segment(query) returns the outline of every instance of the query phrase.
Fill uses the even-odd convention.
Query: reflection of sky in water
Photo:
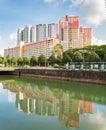
[[[85,129],[86,130],[106,130],[106,106],[104,105],[97,104],[93,103],[93,113],[91,114],[80,115],[80,126],[79,130]]]
[[[3,86],[1,82],[0,85],[0,103],[3,102],[1,103],[5,102],[9,103],[8,102],[14,103],[13,102],[15,103],[15,96],[16,94],[11,92],[8,90],[3,89]],[[7,95],[7,93],[8,93],[8,94]]]
[[[7,102],[8,97],[7,94],[7,90],[4,90],[3,87],[2,83],[0,83],[0,103],[3,102]],[[5,96],[4,97],[4,95],[5,95]]]
[[[106,130],[106,105],[99,104],[95,103],[93,103],[93,109],[91,114],[80,114],[79,123],[80,121],[80,127],[78,128],[66,128],[64,123],[60,121],[58,115],[52,116],[37,115],[36,113],[28,115],[22,112],[23,111],[18,111],[16,108],[16,102],[15,104],[16,98],[16,94],[9,91],[10,90],[3,89],[3,87],[1,83],[0,84],[0,105],[1,103],[0,112],[0,130],[30,130],[51,130],[87,130]],[[11,102],[12,104],[9,103]],[[4,115],[5,112],[5,117]],[[14,121],[14,125],[13,123]]]

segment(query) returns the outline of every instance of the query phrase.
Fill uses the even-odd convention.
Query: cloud
[[[72,4],[71,5],[70,7],[74,7],[79,5],[85,0],[70,0]]]
[[[82,10],[81,11],[82,15],[88,23],[98,26],[99,25],[104,21],[105,15],[104,16],[105,9],[105,5],[104,0],[85,0],[83,3]]]
[[[45,3],[50,3],[55,2],[55,0],[44,0]]]
[[[63,3],[70,1],[71,0],[43,0],[44,3],[52,4],[53,5],[58,6]]]
[[[104,45],[105,44],[106,46],[106,40],[102,40],[97,38],[93,35],[92,36],[92,42],[91,40],[92,45]]]
[[[80,4],[79,14],[80,12],[81,19],[82,17],[85,21],[86,20],[87,23],[90,24],[97,26],[101,24],[105,19],[105,1],[103,0],[71,0],[72,4],[71,7],[75,7],[75,6],[79,7]]]
[[[71,6],[71,9],[78,9],[76,10],[80,13],[78,15],[82,17],[80,18],[83,18],[88,24],[92,24],[93,25],[98,26],[104,21],[106,17],[105,14],[106,16],[105,11],[106,11],[105,6],[105,0],[43,0],[45,3],[58,5],[59,6],[60,4],[64,4],[66,1],[68,4],[70,8]]]
[[[12,47],[13,46],[15,45],[16,47],[17,38],[17,34],[18,33],[14,32],[10,34],[9,37],[9,43]]]

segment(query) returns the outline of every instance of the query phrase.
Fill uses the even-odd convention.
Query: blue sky
[[[16,35],[17,29],[25,26],[26,25],[34,25],[42,23],[50,23],[54,22],[58,23],[58,22],[61,17],[65,17],[65,15],[70,14],[79,16],[80,20],[80,25],[85,26],[92,27],[93,29],[93,41],[92,39],[93,44],[98,43],[96,44],[106,43],[106,28],[105,9],[105,5],[104,1],[106,0],[0,0],[0,54],[4,54],[3,53],[4,48],[12,47],[16,45]]]

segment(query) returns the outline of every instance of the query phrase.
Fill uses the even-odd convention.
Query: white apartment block
[[[36,25],[36,42],[42,41],[46,39],[47,37],[47,25],[45,24],[38,24],[40,25]]]
[[[35,37],[36,38],[35,34],[36,36],[36,28],[33,26],[26,25],[25,28],[18,29],[17,34],[17,44],[18,46],[20,42],[23,41],[24,43],[28,43],[35,42],[36,41]]]
[[[48,24],[48,38],[56,38],[59,33],[59,31],[58,24],[52,23],[50,24]]]

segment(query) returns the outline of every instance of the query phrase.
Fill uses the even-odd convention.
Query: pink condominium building
[[[79,27],[79,18],[78,16],[68,15],[64,18],[60,19],[59,24],[59,36],[60,36],[59,38],[60,42],[63,47],[64,52],[65,51],[71,48],[80,48],[91,45],[92,30],[91,28]]]

